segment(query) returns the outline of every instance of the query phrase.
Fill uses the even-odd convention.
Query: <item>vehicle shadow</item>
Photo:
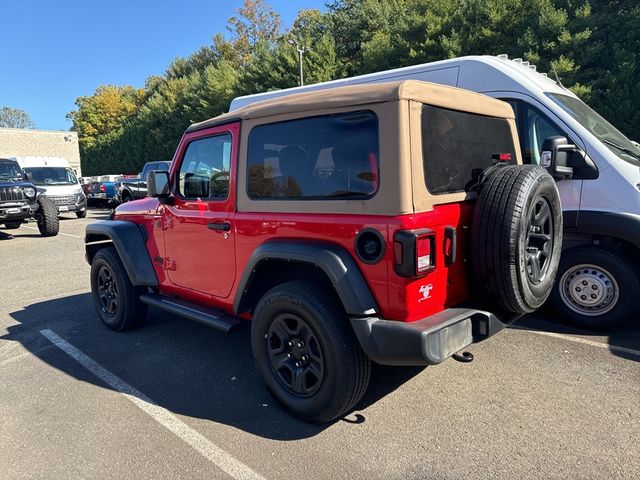
[[[102,325],[95,312],[91,295],[87,293],[32,304],[9,314],[18,324],[8,327],[8,333],[0,338],[0,342],[20,342],[25,348],[44,362],[80,381],[89,382],[104,388],[110,388],[61,351],[54,347],[39,331],[50,329],[72,345],[161,406],[177,414],[223,423],[266,438],[281,440],[293,440],[312,437],[331,425],[312,425],[296,420],[279,407],[266,391],[254,366],[250,345],[250,328],[245,328],[234,334],[226,334],[151,308],[145,323],[140,328],[124,333],[114,332]],[[371,405],[419,373],[423,369],[382,367],[376,365],[370,386],[360,405],[343,420],[348,423],[362,423],[367,419],[359,410]]]
[[[524,317],[514,324],[512,328],[530,329],[553,333],[563,334],[584,337],[598,337],[591,340],[600,343],[607,343],[612,354],[622,358],[635,361],[640,363],[640,319],[630,319],[626,324],[619,328],[606,333],[587,330],[552,321],[554,312],[547,310],[548,311],[538,312]]]
[[[15,238],[33,238],[37,237],[40,238],[44,238],[40,234],[36,233],[17,233],[21,230],[18,229],[14,230],[0,230],[0,241],[5,240],[11,240]]]

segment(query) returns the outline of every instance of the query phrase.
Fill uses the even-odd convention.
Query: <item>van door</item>
[[[575,135],[562,128],[540,109],[523,99],[505,98],[499,98],[511,104],[516,115],[516,120],[521,147],[523,162],[529,164],[539,165],[542,148],[545,139],[551,136],[564,136],[572,143],[581,143],[576,141]],[[577,211],[579,210],[582,185],[583,180],[577,179],[568,179],[557,183],[560,194],[566,226],[571,226],[577,219]],[[576,212],[575,214],[569,212]]]

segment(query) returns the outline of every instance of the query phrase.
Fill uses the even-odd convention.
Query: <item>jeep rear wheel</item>
[[[558,190],[553,179],[544,168],[533,166],[513,166],[500,167],[484,185],[476,206],[473,223],[473,267],[476,285],[484,296],[489,295],[505,311],[516,314],[529,313],[541,307],[552,291],[560,259],[562,240],[562,214]]]
[[[125,269],[114,247],[109,247],[99,250],[96,254],[91,264],[91,288],[97,313],[103,322],[110,328],[117,331],[127,330],[138,326],[146,316],[147,306],[140,301],[140,294],[145,293],[143,288],[133,286]]]
[[[256,365],[268,390],[275,399],[294,415],[303,420],[318,423],[331,421],[350,411],[363,396],[369,381],[371,364],[369,358],[363,352],[343,311],[336,305],[336,301],[309,282],[292,281],[273,288],[262,297],[257,306],[252,321],[252,347]]]
[[[59,233],[59,223],[57,207],[55,205],[49,198],[41,196],[38,199],[39,208],[35,216],[40,234],[44,237],[55,236]]]

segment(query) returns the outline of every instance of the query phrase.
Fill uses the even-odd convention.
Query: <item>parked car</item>
[[[168,170],[172,162],[164,161],[158,161],[156,162],[147,162],[138,176],[133,178],[121,178],[118,194],[118,199],[120,203],[125,203],[132,200],[147,197],[147,177],[149,172],[153,170],[164,171],[168,171]]]
[[[36,186],[30,180],[30,175],[25,173],[14,159],[0,159],[0,224],[7,230],[17,229],[30,218],[36,220],[40,234],[45,237],[58,235],[59,225],[56,206],[50,198],[38,193]]]
[[[84,193],[88,201],[88,195],[92,190],[92,181],[91,177],[79,177],[79,182]]]
[[[36,186],[39,194],[48,197],[55,205],[59,214],[70,212],[74,212],[78,218],[84,218],[86,215],[87,201],[86,197],[74,171],[66,159],[58,157],[16,157],[15,159],[27,174],[31,176],[32,181]]]
[[[294,415],[312,422],[332,421],[351,409],[362,398],[369,380],[371,361],[393,365],[435,365],[495,333],[515,319],[540,307],[550,294],[558,267],[562,240],[562,217],[558,190],[552,177],[543,167],[522,165],[513,110],[508,104],[467,91],[414,81],[347,87],[258,103],[189,127],[179,144],[169,172],[150,171],[148,181],[150,198],[118,206],[113,220],[90,224],[86,230],[86,257],[91,266],[91,288],[98,316],[110,329],[123,330],[135,327],[144,319],[148,304],[229,332],[251,318],[251,342],[256,365],[271,395]],[[550,170],[558,175],[560,154],[553,151]]]
[[[468,89],[507,101],[514,107],[524,163],[539,165],[550,155],[544,147],[547,137],[560,136],[564,143],[577,145],[584,155],[578,156],[558,185],[562,201],[565,230],[562,260],[558,280],[551,298],[558,313],[554,318],[583,327],[604,330],[615,328],[627,320],[637,320],[640,307],[640,226],[640,146],[627,138],[611,124],[556,81],[536,71],[535,65],[503,55],[497,56],[470,56],[364,75],[356,77],[236,98],[231,104],[230,111],[265,99],[341,86],[407,79],[415,79]]]
[[[121,176],[119,175],[101,175],[103,176],[92,177],[91,188],[88,197],[90,204],[106,207],[107,206],[116,206],[118,203],[117,190],[116,185],[120,182]]]

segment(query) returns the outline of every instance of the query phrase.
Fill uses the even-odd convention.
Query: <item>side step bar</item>
[[[222,331],[228,333],[236,330],[247,322],[237,317],[231,316],[220,310],[208,309],[180,300],[166,297],[158,294],[149,293],[141,295],[140,300],[144,303],[164,310],[183,317],[206,325]]]

